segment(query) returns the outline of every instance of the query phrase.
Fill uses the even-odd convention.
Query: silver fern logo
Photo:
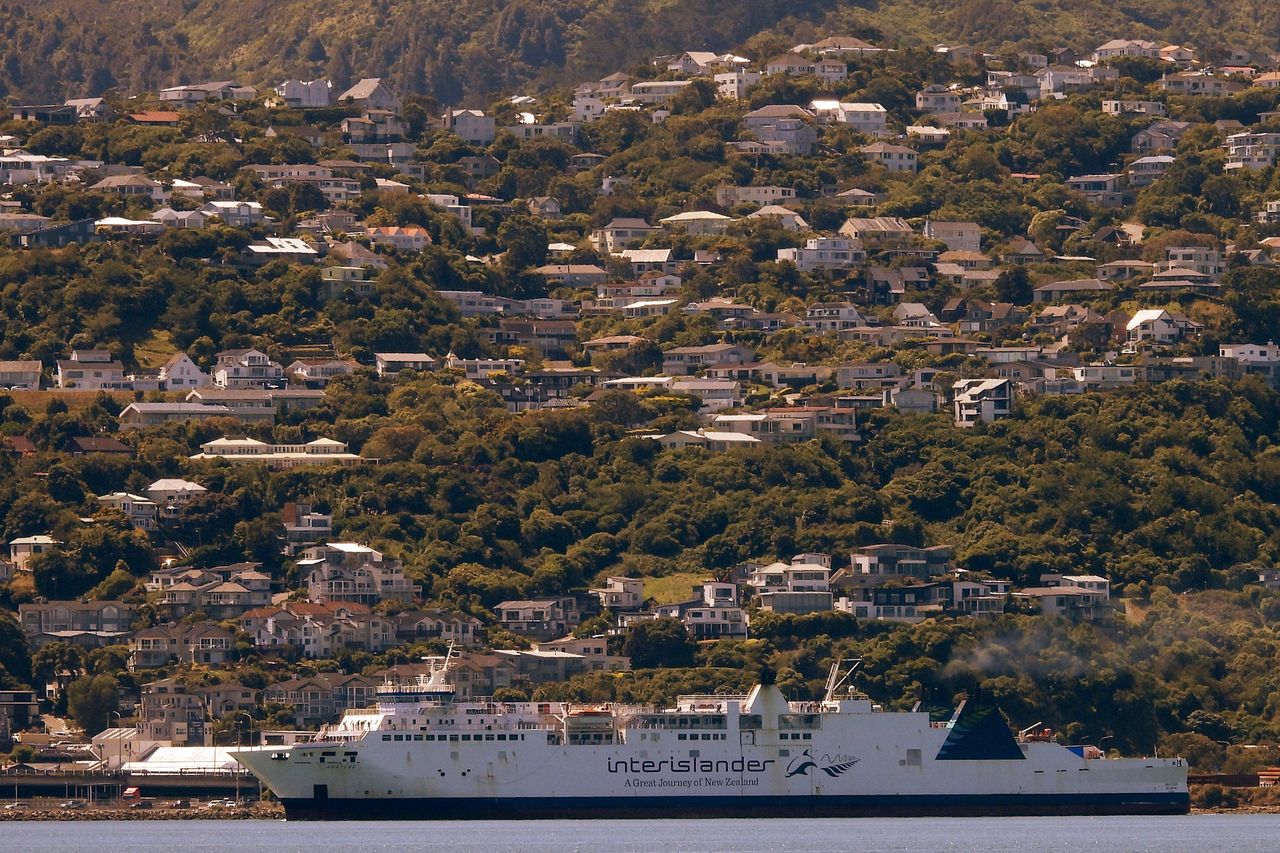
[[[846,755],[823,755],[820,763],[813,758],[810,750],[806,749],[789,763],[784,779],[799,775],[807,776],[810,769],[815,768],[833,778],[839,777],[856,765],[860,759]]]

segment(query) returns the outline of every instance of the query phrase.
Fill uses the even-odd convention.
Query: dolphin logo
[[[785,774],[784,778],[790,778],[797,775],[808,775],[809,769],[817,766],[812,757],[810,750],[806,749],[803,753],[795,757],[790,763]]]

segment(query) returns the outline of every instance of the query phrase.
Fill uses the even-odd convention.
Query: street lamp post
[[[112,736],[115,740],[117,744],[117,761],[116,766],[112,769],[118,770],[122,763],[122,758],[120,741],[118,735],[113,731]],[[117,727],[122,720],[122,714],[118,711],[111,711],[109,714],[109,725],[112,717],[116,718]]]
[[[252,715],[242,710],[235,713],[237,737],[237,745],[239,748],[242,744],[241,738],[242,732],[238,724],[238,719],[242,716],[248,720],[249,725],[250,745],[253,745],[253,719]],[[241,772],[239,767],[234,767],[233,772],[235,783],[235,799],[237,807],[240,805],[240,778]]]

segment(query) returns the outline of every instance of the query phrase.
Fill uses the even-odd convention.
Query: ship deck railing
[[[686,694],[678,695],[676,701],[677,705],[702,703],[719,705],[731,701],[745,702],[748,697],[748,694]]]

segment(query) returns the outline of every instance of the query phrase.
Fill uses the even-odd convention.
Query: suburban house
[[[351,104],[366,109],[386,110],[398,114],[401,110],[401,101],[381,78],[363,78],[335,98],[337,104]]]
[[[437,369],[438,363],[436,358],[424,353],[375,353],[375,368],[379,377],[393,377],[403,370],[412,370],[416,372],[429,372]]]
[[[197,483],[179,478],[163,478],[153,482],[146,488],[146,495],[157,507],[159,521],[176,520],[185,505],[194,498],[208,492],[205,487]]]
[[[201,444],[201,452],[188,457],[193,461],[220,461],[232,464],[264,464],[271,468],[280,469],[313,465],[339,465],[347,467],[373,461],[349,452],[345,443],[325,438],[319,438],[303,444],[269,444],[254,439],[241,437],[224,437]]]
[[[254,349],[235,349],[217,353],[213,374],[213,383],[216,387],[225,389],[282,387],[285,383],[284,369],[279,363],[274,361],[266,354]]]
[[[1131,348],[1144,344],[1169,345],[1176,344],[1199,332],[1201,325],[1190,320],[1183,316],[1164,309],[1141,309],[1134,314],[1125,327],[1127,345]]]
[[[150,179],[141,174],[110,175],[89,188],[93,191],[113,194],[129,197],[144,197],[155,203],[163,203],[169,201],[169,195],[163,184]]]
[[[1228,154],[1224,168],[1228,170],[1244,169],[1259,170],[1272,166],[1280,155],[1280,133],[1271,132],[1265,133],[1242,132],[1228,136],[1224,144]]]
[[[603,588],[589,590],[590,594],[598,597],[602,608],[611,611],[636,611],[642,608],[645,600],[644,589],[644,582],[642,578],[608,577]]]
[[[490,145],[496,137],[496,122],[494,117],[486,115],[483,111],[471,109],[447,109],[443,115],[442,122],[445,129],[454,133],[466,142],[482,147]]]
[[[598,251],[612,254],[641,242],[657,231],[644,220],[635,218],[615,218],[606,225],[592,232],[590,238],[592,246]]]
[[[715,192],[716,203],[721,207],[730,208],[740,204],[747,204],[759,206],[789,201],[796,198],[796,192],[793,188],[774,186],[719,186]]]
[[[917,152],[913,149],[905,146],[883,142],[877,142],[863,147],[860,150],[870,163],[881,165],[890,172],[895,173],[906,172],[915,173],[918,167]]]
[[[922,580],[943,575],[950,569],[951,551],[947,546],[935,546],[924,548],[898,544],[882,544],[862,547],[851,553],[851,574],[878,577],[911,577]]]
[[[414,610],[401,612],[392,617],[396,639],[403,642],[431,639],[446,642],[454,642],[466,647],[478,646],[484,637],[483,624],[480,620],[466,614],[445,612],[437,610]]]
[[[493,609],[499,620],[499,626],[516,634],[547,640],[565,636],[579,625],[580,615],[576,601],[572,596],[534,600],[512,600],[499,603]]]
[[[328,79],[305,81],[290,79],[276,86],[274,91],[284,106],[291,108],[311,109],[329,107],[333,99],[333,85]]]
[[[1010,416],[1013,410],[1013,382],[1008,379],[962,379],[953,384],[954,398],[954,423],[960,427],[972,427],[979,422],[988,423]]]
[[[334,378],[338,376],[351,375],[357,366],[355,362],[348,359],[332,358],[308,358],[295,360],[285,368],[286,375],[296,379],[308,389],[322,389]]]
[[[179,747],[205,747],[211,739],[211,732],[207,725],[208,710],[202,697],[175,677],[142,684],[138,709],[138,739],[145,742],[167,743]]]
[[[800,271],[809,272],[824,270],[849,270],[865,262],[867,254],[859,241],[843,237],[824,237],[809,238],[803,248],[785,248],[777,250],[778,260],[786,260],[792,262]]]
[[[56,361],[55,382],[57,388],[95,391],[117,389],[124,387],[126,383],[124,367],[121,362],[113,360],[106,350],[73,350],[69,359]]]
[[[382,553],[369,547],[349,542],[329,542],[305,548],[297,564],[306,586],[309,600],[315,603],[354,603],[371,605],[383,600],[410,601],[417,595],[418,587],[405,576],[402,564],[398,561],[385,558]]]
[[[749,575],[747,585],[753,588],[759,600],[760,609],[767,612],[799,614],[830,611],[833,603],[829,582],[831,570],[829,559],[824,562],[810,562],[810,554],[794,558],[789,564],[778,562],[755,569]]]
[[[432,242],[429,232],[425,228],[415,225],[406,226],[374,226],[366,229],[366,236],[376,245],[382,245],[399,251],[412,252],[419,252]]]
[[[0,388],[20,390],[40,390],[42,367],[40,360],[17,360],[15,361],[0,361]]]
[[[755,352],[745,347],[734,344],[713,344],[709,345],[676,347],[663,353],[663,372],[670,375],[688,375],[708,367],[747,363],[755,358]]]
[[[748,633],[748,625],[745,612],[738,602],[738,589],[736,584],[707,581],[693,588],[694,598],[687,601],[657,607],[655,613],[658,618],[678,618],[683,622],[692,638],[696,640],[713,640],[725,638],[746,638]]]
[[[260,203],[255,201],[239,201],[227,199],[215,199],[205,203],[197,211],[208,218],[217,217],[229,226],[242,228],[257,225],[266,221],[266,215]]]
[[[100,600],[92,602],[53,600],[19,604],[18,609],[19,623],[31,642],[37,645],[58,641],[68,642],[81,646],[94,647],[111,644],[128,635],[138,606],[114,600]]]
[[[234,634],[210,622],[190,624],[178,624],[148,628],[137,631],[130,640],[129,672],[180,663],[216,665],[227,663],[233,659],[235,646]]]
[[[154,531],[158,529],[158,510],[155,502],[149,498],[125,492],[116,492],[97,497],[100,506],[113,509],[123,514],[133,526],[146,531]]]

